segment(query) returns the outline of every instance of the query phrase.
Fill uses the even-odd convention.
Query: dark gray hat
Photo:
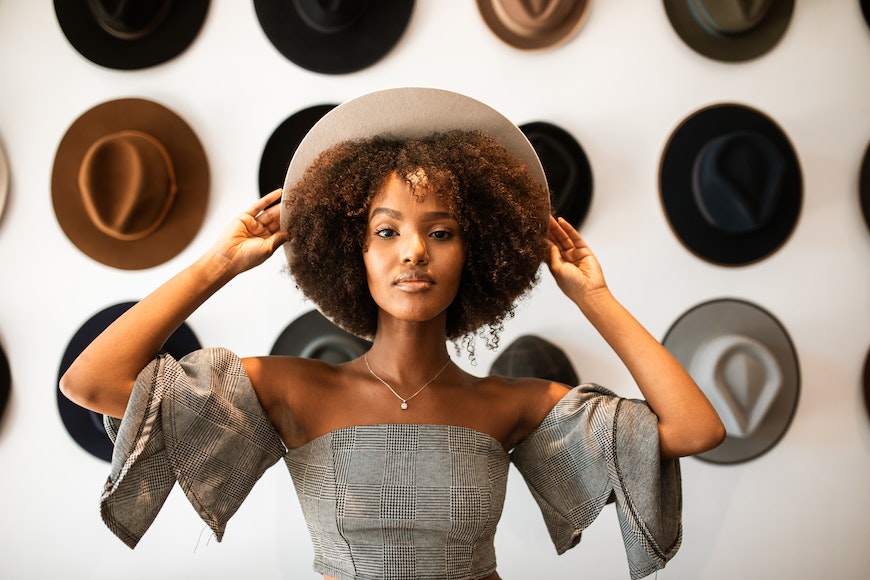
[[[580,379],[571,362],[563,350],[554,344],[539,336],[533,335],[524,335],[519,337],[506,348],[496,359],[491,366],[490,373],[496,375],[519,378],[526,377],[540,378],[561,383],[570,386],[579,385]]]
[[[332,364],[338,364],[356,359],[369,350],[371,343],[346,332],[330,321],[317,310],[312,310],[297,318],[286,327],[277,338],[271,351],[272,355],[296,356],[319,359]]]

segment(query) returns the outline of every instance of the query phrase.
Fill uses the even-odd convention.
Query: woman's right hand
[[[215,257],[222,257],[226,262],[226,268],[233,275],[241,273],[262,263],[273,254],[275,250],[288,240],[288,235],[280,228],[280,203],[274,203],[280,200],[282,189],[277,189],[261,198],[240,214],[228,225],[211,250]]]

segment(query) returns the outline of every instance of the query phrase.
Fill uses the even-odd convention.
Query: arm
[[[74,402],[93,411],[122,418],[137,375],[154,357],[167,339],[201,304],[235,276],[264,262],[288,237],[280,229],[280,204],[267,207],[280,198],[281,190],[277,190],[263,197],[234,219],[217,241],[205,254],[132,307],[102,332],[73,362],[60,380],[61,391]]]
[[[658,417],[661,455],[665,459],[701,453],[715,447],[725,438],[724,427],[716,412],[696,383],[678,361],[614,298],[606,284],[600,267],[593,253],[573,227],[561,218],[557,220],[551,217],[548,240],[551,252],[548,265],[559,287],[578,307],[622,361],[636,382],[644,397]]]

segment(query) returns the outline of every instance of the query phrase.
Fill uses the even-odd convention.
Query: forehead
[[[405,178],[394,173],[387,177],[372,197],[369,209],[370,214],[379,208],[385,207],[413,211],[417,209],[428,211],[438,210],[447,211],[447,205],[442,196],[437,194],[433,184],[426,179],[424,174],[415,174]],[[434,196],[429,194],[435,192]]]

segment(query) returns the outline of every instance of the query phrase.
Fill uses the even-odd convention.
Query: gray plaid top
[[[107,430],[115,445],[111,471],[101,498],[101,513],[105,523],[127,546],[134,547],[150,526],[176,481],[220,542],[228,521],[266,469],[283,457],[293,480],[315,548],[314,570],[343,580],[444,578],[474,580],[495,571],[494,535],[503,505],[509,461],[515,464],[539,505],[558,554],[578,544],[582,532],[611,498],[615,500],[632,580],[661,569],[675,554],[681,542],[681,498],[679,462],[659,460],[656,418],[644,402],[620,398],[598,385],[583,385],[568,392],[533,433],[509,454],[490,436],[468,428],[443,425],[367,425],[336,430],[295,449],[287,450],[263,411],[238,357],[225,349],[203,349],[175,362],[170,355],[159,355],[139,376],[123,420],[106,419]]]

